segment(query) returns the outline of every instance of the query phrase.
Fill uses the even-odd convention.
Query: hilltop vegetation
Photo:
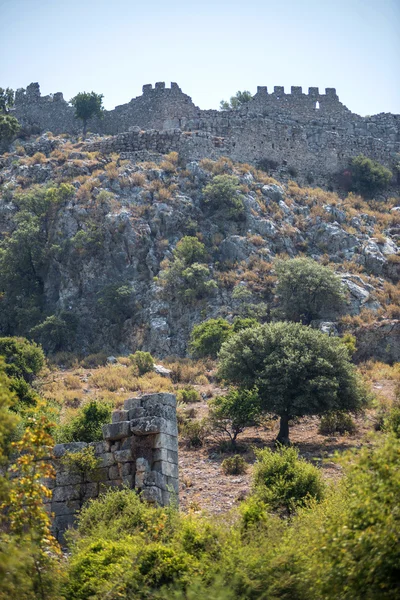
[[[166,156],[148,155],[155,160],[142,162],[86,151],[84,145],[66,137],[46,135],[33,142],[17,143],[14,152],[1,157],[1,288],[4,294],[0,310],[0,328],[2,335],[24,335],[41,343],[47,352],[128,352],[138,348],[163,355],[185,355],[192,326],[205,320],[203,316],[232,320],[236,317],[252,318],[262,322],[278,317],[277,310],[289,318],[290,290],[283,291],[283,266],[286,259],[301,256],[312,257],[316,269],[325,265],[342,280],[342,292],[312,308],[307,320],[341,321],[346,328],[398,317],[399,259],[397,241],[400,215],[394,198],[379,201],[350,193],[342,196],[316,188],[300,188],[293,180],[284,186],[253,167],[223,159],[183,163],[175,152]],[[298,295],[297,309],[305,315]],[[327,286],[319,297],[326,299]]]

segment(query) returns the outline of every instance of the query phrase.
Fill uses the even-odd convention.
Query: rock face
[[[372,358],[392,364],[400,361],[400,320],[393,320],[391,321],[385,321],[358,328],[354,333],[357,339],[357,351],[354,358],[357,362],[367,360]]]
[[[154,85],[144,85],[142,95],[110,111],[105,111],[102,119],[92,120],[89,124],[90,130],[102,134],[116,135],[95,148],[110,152],[149,150],[164,152],[178,150],[189,159],[208,157],[229,156],[233,159],[254,164],[260,161],[289,174],[296,171],[305,182],[306,178],[326,183],[326,177],[347,167],[349,157],[362,153],[389,166],[393,164],[393,157],[400,149],[399,115],[381,114],[363,118],[353,113],[340,102],[334,88],[327,88],[324,95],[316,88],[309,88],[308,94],[302,92],[302,88],[293,86],[290,93],[285,93],[284,88],[277,85],[270,94],[265,86],[260,86],[253,98],[239,109],[226,111],[200,110],[175,82],[168,89],[162,81]],[[41,97],[39,83],[32,83],[25,89],[17,90],[14,113],[27,131],[76,134],[82,127],[74,117],[74,110],[63,98],[62,93]]]
[[[348,314],[357,315],[364,309],[377,311],[382,308],[379,298],[386,283],[396,284],[399,280],[400,266],[397,244],[400,234],[398,212],[385,209],[385,202],[379,203],[382,212],[363,212],[353,207],[362,199],[345,199],[320,189],[302,188],[293,183],[282,184],[247,165],[235,165],[226,159],[184,162],[180,165],[177,155],[143,154],[123,158],[86,152],[80,142],[44,135],[0,160],[0,178],[3,182],[0,194],[0,241],[5,244],[21,222],[21,193],[31,193],[31,186],[46,173],[46,182],[67,181],[73,190],[67,199],[52,206],[42,225],[40,242],[41,263],[32,274],[36,291],[40,290],[39,317],[26,304],[17,315],[33,315],[36,320],[25,329],[13,327],[13,319],[0,317],[0,335],[31,335],[30,329],[52,315],[61,329],[55,331],[53,346],[44,348],[50,352],[64,350],[88,354],[105,351],[111,363],[117,355],[146,350],[158,357],[187,355],[187,344],[193,326],[208,318],[246,316],[266,318],[273,307],[273,259],[282,253],[292,258],[301,253],[318,260],[328,260],[337,269],[349,291]],[[171,266],[177,244],[185,236],[197,236],[205,245],[205,257],[201,267],[215,285],[194,301],[173,285],[167,290],[163,284],[163,272]],[[225,210],[211,210],[203,192],[217,173],[228,174],[236,179],[243,209],[239,219],[233,219]],[[320,314],[323,320],[336,321],[340,314]],[[344,261],[354,270],[348,273]]]
[[[145,501],[163,506],[179,501],[177,420],[175,394],[159,393],[126,400],[124,404],[124,410],[113,411],[111,424],[103,426],[104,441],[87,444],[80,442],[56,445],[53,451],[56,479],[47,483],[52,489],[52,496],[47,504],[54,515],[53,527],[56,538],[62,541],[66,529],[74,524],[78,511],[88,499],[98,497],[109,488],[126,486],[137,491]],[[89,472],[78,469],[72,470],[64,465],[62,459],[66,452],[73,453],[79,451],[87,447],[92,447],[99,466]]]

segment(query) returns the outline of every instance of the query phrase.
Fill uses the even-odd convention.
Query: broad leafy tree
[[[278,280],[276,291],[279,317],[292,321],[299,321],[308,326],[312,320],[320,318],[323,310],[340,310],[344,305],[345,297],[345,291],[340,279],[330,268],[324,266],[309,258],[297,258],[293,259],[276,261],[275,267]]]
[[[233,450],[236,450],[236,439],[247,427],[259,425],[260,419],[260,398],[257,390],[237,389],[232,388],[225,396],[215,396],[209,403],[209,418],[213,431],[229,437]]]
[[[318,415],[337,410],[355,411],[363,405],[366,394],[351,363],[347,349],[340,340],[299,324],[278,322],[263,325],[255,328],[246,329],[231,337],[223,344],[219,355],[220,361],[219,376],[229,382],[246,389],[258,388],[261,406],[264,411],[276,414],[280,417],[280,429],[277,440],[283,444],[289,444],[289,421],[295,416]]]
[[[75,117],[81,120],[83,124],[83,136],[86,136],[87,130],[87,125],[89,120],[94,117],[101,117],[103,110],[102,102],[103,98],[103,94],[97,94],[93,91],[89,93],[85,92],[79,93],[69,101],[75,109]]]

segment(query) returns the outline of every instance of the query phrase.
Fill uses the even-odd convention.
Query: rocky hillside
[[[1,302],[0,307],[0,335],[25,335],[43,342],[48,352],[71,351],[86,353],[100,351],[125,353],[139,349],[148,350],[158,356],[186,355],[188,338],[193,325],[211,317],[254,316],[260,320],[268,320],[274,307],[274,258],[304,254],[333,267],[348,288],[347,306],[339,313],[321,313],[322,327],[355,329],[359,339],[359,359],[374,354],[382,360],[399,360],[400,274],[400,207],[396,198],[376,201],[349,194],[345,198],[318,188],[301,188],[293,180],[284,185],[251,166],[224,159],[184,163],[176,153],[165,155],[142,153],[120,155],[86,151],[90,147],[72,137],[45,135],[35,140],[14,143],[13,151],[0,157]]]

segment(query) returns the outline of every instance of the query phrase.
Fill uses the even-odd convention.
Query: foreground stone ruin
[[[53,528],[57,539],[62,540],[66,529],[74,524],[78,512],[87,500],[98,497],[109,488],[126,486],[137,491],[145,501],[163,506],[178,500],[178,447],[176,409],[176,398],[174,394],[160,393],[125,400],[124,409],[113,411],[112,423],[103,427],[104,441],[91,443],[79,442],[56,445],[54,449],[54,464],[56,471],[56,478],[47,484],[52,490],[52,497],[48,502],[49,508],[54,515]],[[62,459],[67,452],[77,452],[86,447],[92,447],[100,465],[89,472],[66,467]]]

